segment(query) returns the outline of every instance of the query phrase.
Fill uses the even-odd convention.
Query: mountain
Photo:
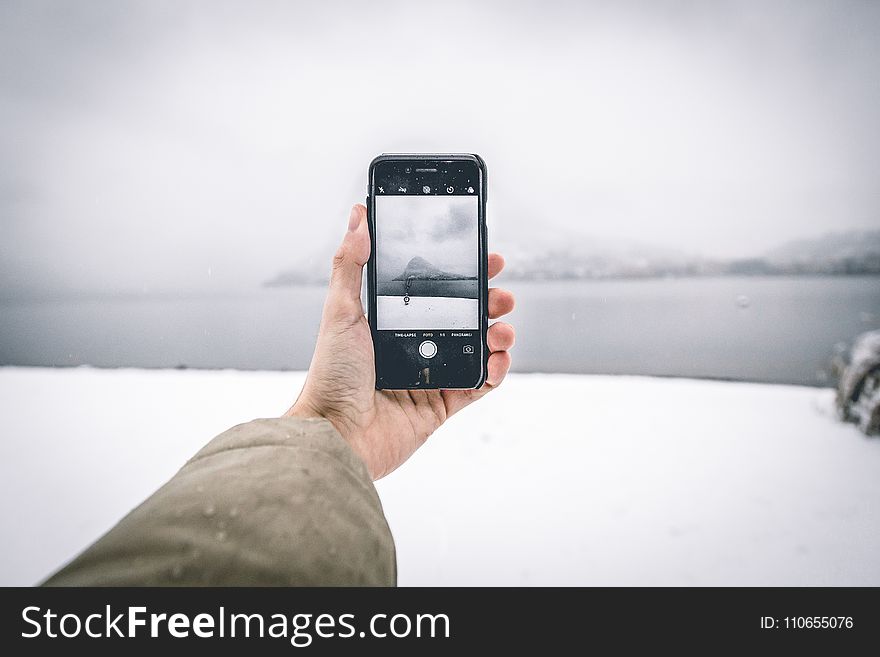
[[[493,240],[492,249],[504,253],[506,265],[503,277],[508,280],[562,280],[716,276],[733,275],[880,275],[880,230],[859,230],[831,233],[818,237],[787,242],[754,257],[729,259],[708,258],[676,250],[630,241],[604,239],[557,227],[531,232],[525,239],[518,232],[517,239],[501,236]],[[325,268],[304,266],[278,274],[264,285],[271,286],[310,284],[326,281]],[[441,270],[422,258],[414,257],[396,280],[404,280],[411,275],[425,279],[464,278]]]
[[[411,259],[405,268],[403,272],[392,280],[399,281],[405,281],[409,279],[422,280],[476,280],[476,276],[467,276],[446,272],[438,268],[428,261],[421,257],[417,256]]]
[[[329,278],[322,269],[320,274],[316,274],[308,271],[293,269],[289,269],[278,273],[273,277],[262,284],[263,287],[287,287],[309,285],[323,285],[327,283]]]
[[[525,249],[504,250],[508,264],[504,276],[510,279],[542,280],[679,277],[737,275],[851,275],[880,274],[880,230],[838,232],[815,238],[787,242],[763,254],[751,258],[716,259],[630,242],[604,242],[577,235],[566,236],[543,248],[539,241]]]
[[[496,239],[491,248],[504,254],[506,263],[503,277],[515,280],[556,280],[579,279],[632,278],[705,275],[713,265],[708,259],[676,249],[665,248],[630,240],[618,240],[593,236],[569,229],[541,227],[525,240]]]
[[[784,244],[768,252],[765,257],[772,260],[790,262],[802,262],[828,260],[862,259],[880,256],[880,229],[871,231],[852,231],[829,233],[817,238],[796,240]]]
[[[782,245],[768,252],[764,259],[780,273],[791,274],[806,273],[829,274],[880,274],[880,230],[873,231],[853,231],[830,233],[818,238],[793,241]]]
[[[264,287],[287,287],[311,285],[326,285],[329,279],[329,262],[333,252],[333,244],[328,242],[325,248],[320,248],[310,252],[304,257],[300,258],[296,266],[280,271],[261,285]]]

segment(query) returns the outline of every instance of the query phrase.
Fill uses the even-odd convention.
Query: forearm
[[[76,559],[44,583],[51,585],[393,585],[396,580],[394,546],[377,494],[364,465],[327,420],[281,419],[251,421],[217,436],[188,463],[173,478]]]

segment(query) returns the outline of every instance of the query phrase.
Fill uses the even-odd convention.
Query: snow
[[[437,327],[453,329],[476,329],[479,325],[479,299],[433,296],[411,296],[407,305],[402,296],[377,296],[377,316],[380,330],[416,330]]]
[[[832,389],[634,377],[558,375],[510,375],[500,390],[453,418],[405,466],[377,484],[397,544],[400,585],[880,585],[880,476],[880,443],[835,420]],[[272,372],[0,368],[0,409],[4,423],[0,510],[5,520],[0,565],[1,585],[25,585],[37,582],[86,546],[175,472],[208,439],[237,422],[283,413],[298,391],[304,374]]]

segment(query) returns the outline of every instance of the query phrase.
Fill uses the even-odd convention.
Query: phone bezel
[[[403,387],[391,387],[383,384],[380,360],[381,356],[377,339],[376,316],[377,295],[376,291],[375,206],[375,179],[377,167],[382,163],[405,161],[424,164],[424,168],[430,168],[434,163],[467,161],[475,164],[480,178],[478,190],[478,218],[479,264],[478,268],[479,286],[479,342],[482,353],[479,359],[480,369],[473,383],[462,381],[463,385],[446,386],[442,389],[472,389],[479,388],[485,383],[489,353],[486,336],[488,327],[488,258],[486,216],[487,176],[485,161],[477,154],[455,154],[401,153],[399,154],[383,154],[373,159],[369,167],[366,205],[368,210],[368,220],[371,244],[371,252],[367,267],[367,315],[374,347],[376,389],[436,389],[440,386],[422,385]]]

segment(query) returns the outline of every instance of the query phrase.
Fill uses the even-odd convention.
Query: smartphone
[[[478,389],[485,382],[488,353],[486,333],[488,327],[487,300],[486,166],[476,154],[382,154],[370,163],[367,203],[372,248],[367,272],[367,305],[375,356],[377,389]]]

